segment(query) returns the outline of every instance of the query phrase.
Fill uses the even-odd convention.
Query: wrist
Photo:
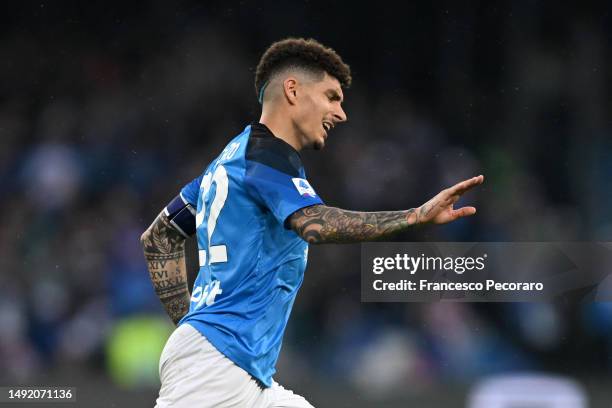
[[[420,207],[418,208],[414,208],[406,211],[406,219],[408,226],[415,226],[420,224],[419,215]]]

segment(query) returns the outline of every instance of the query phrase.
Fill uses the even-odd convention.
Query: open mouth
[[[331,122],[325,121],[322,124],[322,126],[326,133],[333,128],[333,124]]]

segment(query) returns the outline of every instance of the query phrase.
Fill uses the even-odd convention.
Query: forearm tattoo
[[[298,210],[291,216],[290,221],[292,229],[310,244],[329,243],[348,243],[383,240],[391,237],[417,223],[419,214],[413,209],[402,211],[368,212],[361,212],[351,211],[320,205],[316,205]]]
[[[156,292],[169,316],[175,324],[189,311],[190,297],[188,289],[185,256],[185,239],[170,223],[166,215],[162,212],[142,236],[141,241],[151,280]]]

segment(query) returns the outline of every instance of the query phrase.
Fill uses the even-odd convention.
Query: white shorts
[[[304,398],[284,388],[275,382],[270,388],[265,388],[248,373],[236,365],[213,346],[205,337],[189,324],[183,324],[171,334],[160,357],[159,369],[161,387],[156,404],[156,408],[175,407],[187,407],[191,408],[218,407],[262,408],[273,407],[300,408],[314,408]]]

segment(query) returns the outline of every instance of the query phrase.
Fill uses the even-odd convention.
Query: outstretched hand
[[[422,224],[426,223],[441,224],[445,224],[466,216],[470,216],[476,214],[476,208],[472,206],[468,206],[457,209],[453,208],[454,204],[458,201],[461,195],[475,186],[483,183],[484,179],[482,175],[465,180],[449,188],[443,190],[430,200],[415,210],[417,223]]]

